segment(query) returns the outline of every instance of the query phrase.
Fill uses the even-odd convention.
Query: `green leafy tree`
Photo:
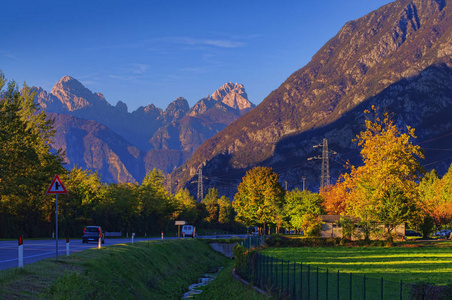
[[[206,196],[201,202],[204,205],[207,212],[207,216],[204,221],[211,222],[218,222],[219,214],[219,203],[218,205],[219,198],[218,191],[214,188],[210,188]]]
[[[48,119],[46,115],[33,101],[35,94],[24,84],[22,92],[20,92],[15,82],[9,82],[5,91],[4,89],[6,82],[4,75],[0,73],[0,214],[1,220],[0,235],[7,237],[13,234],[23,234],[27,236],[37,236],[48,235],[53,227],[50,223],[54,214],[54,198],[44,194],[55,174],[62,174],[66,172],[62,165],[63,154],[59,152],[52,152],[50,142],[54,133],[52,120]]]
[[[87,170],[77,167],[73,167],[67,175],[61,176],[61,178],[68,192],[67,196],[59,202],[59,212],[60,228],[62,236],[78,236],[82,230],[86,225],[94,225],[93,218],[93,213],[101,202],[105,192],[105,184],[101,183],[98,173]]]
[[[236,212],[236,219],[248,226],[263,226],[265,231],[266,224],[276,224],[280,223],[277,217],[282,215],[282,211],[284,200],[284,190],[279,181],[279,177],[270,167],[255,167],[246,173],[238,187],[238,191],[234,197],[233,206]]]
[[[173,219],[186,221],[190,224],[194,224],[197,220],[198,216],[197,205],[196,200],[192,197],[187,189],[180,189],[174,197],[174,205],[175,209],[173,213]]]
[[[93,209],[93,222],[96,224],[101,224],[106,231],[120,231],[124,234],[131,234],[138,228],[137,223],[140,210],[140,205],[137,193],[138,185],[131,183],[123,183],[119,184],[109,184],[105,190],[105,196],[101,198],[101,202]]]
[[[434,223],[437,227],[448,224],[452,221],[452,163],[447,173],[440,179],[436,171],[433,170],[425,175],[419,185],[419,190],[420,198],[419,202],[423,215],[421,219],[421,224],[426,226],[422,227],[426,233],[430,233],[432,228],[429,229],[428,224]]]
[[[325,212],[322,205],[323,201],[322,197],[318,194],[315,194],[308,191],[301,191],[295,188],[295,190],[286,192],[285,199],[285,214],[289,220],[289,224],[294,228],[302,230],[308,236],[315,236],[319,234],[321,229],[321,224],[317,217]]]
[[[416,212],[416,205],[414,201],[410,201],[403,192],[396,187],[392,187],[387,189],[385,193],[379,200],[378,206],[376,208],[376,216],[378,220],[380,220],[387,230],[387,237],[389,242],[392,244],[393,240],[391,232],[399,225],[414,219],[412,218]]]
[[[232,205],[232,204],[229,198],[225,196],[223,196],[218,199],[219,210],[218,221],[223,224],[230,223],[233,221],[234,217],[234,211]]]
[[[137,189],[137,195],[139,203],[138,210],[139,210],[140,228],[146,233],[157,233],[161,231],[169,221],[174,210],[168,194],[164,186],[164,175],[160,170],[152,169],[143,180],[142,184]]]

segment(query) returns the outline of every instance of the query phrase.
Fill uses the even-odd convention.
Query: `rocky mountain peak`
[[[69,76],[65,76],[57,82],[51,90],[51,94],[58,98],[62,102],[63,106],[66,106],[68,111],[75,111],[84,108],[88,106],[95,106],[99,105],[106,106],[110,106],[103,95],[99,93],[93,93],[77,80]]]
[[[154,116],[156,117],[161,115],[162,114],[162,110],[154,105],[155,104],[150,104],[145,107],[140,107],[137,111],[141,109],[143,110],[146,115]]]
[[[288,77],[279,88],[268,95],[259,106],[204,143],[194,154],[189,162],[180,168],[174,180],[179,180],[184,187],[185,178],[190,178],[190,171],[204,164],[203,172],[214,174],[227,169],[233,172],[264,164],[280,166],[286,153],[288,169],[294,155],[304,160],[309,157],[312,146],[324,137],[331,139],[341,136],[352,139],[359,131],[357,118],[371,101],[377,106],[390,109],[397,115],[406,115],[404,122],[418,129],[432,132],[432,128],[424,129],[428,123],[439,122],[432,127],[445,128],[445,122],[435,109],[437,100],[446,103],[452,110],[451,84],[449,72],[439,72],[440,69],[452,70],[452,7],[449,2],[442,0],[396,0],[356,20],[349,22],[315,54],[309,63]],[[211,97],[224,102],[228,94],[240,95],[240,88],[228,82]],[[297,154],[287,154],[295,141],[300,145]],[[344,134],[339,132],[333,122],[344,122]],[[433,72],[435,81],[429,82],[420,80]],[[442,91],[447,91],[445,95],[435,95]]]
[[[166,122],[171,122],[177,120],[178,120],[184,116],[188,111],[190,109],[188,101],[184,98],[182,97],[178,97],[175,101],[171,102],[166,109],[163,114],[163,116]]]
[[[128,109],[127,104],[121,101],[118,101],[115,107],[120,111],[123,112],[127,113],[128,111]]]
[[[244,87],[242,84],[228,82],[221,87],[212,94],[211,99],[222,102],[230,107],[240,110],[249,109],[255,106],[248,100],[248,97]]]

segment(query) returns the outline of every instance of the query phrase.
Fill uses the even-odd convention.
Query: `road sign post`
[[[180,236],[180,227],[181,225],[185,225],[186,223],[186,221],[175,221],[175,225],[178,226],[178,239]]]
[[[56,260],[58,260],[58,194],[67,194],[67,191],[63,184],[58,175],[55,175],[54,179],[53,180],[46,193],[49,194],[55,194],[56,196],[56,208],[55,206],[56,212],[56,228],[55,232],[56,246]]]

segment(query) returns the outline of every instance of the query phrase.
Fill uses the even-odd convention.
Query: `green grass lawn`
[[[405,242],[397,244],[395,247],[310,247],[288,248],[268,248],[261,251],[262,254],[290,261],[294,261],[325,269],[328,268],[330,272],[352,273],[358,275],[399,282],[409,283],[426,282],[438,285],[446,285],[452,283],[452,242],[443,241],[441,242]]]

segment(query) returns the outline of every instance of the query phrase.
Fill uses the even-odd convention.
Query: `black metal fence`
[[[265,237],[263,236],[249,236],[241,242],[240,241],[240,245],[248,249],[253,248],[255,248],[263,245],[265,241]]]
[[[357,299],[361,300],[386,299],[410,299],[410,288],[409,284],[405,284],[401,281],[397,282],[386,280],[382,278],[378,279],[356,274],[348,273],[342,273],[297,262],[288,261],[256,253],[247,257],[246,270],[242,270],[240,275],[261,289],[270,294],[279,296],[280,298],[299,299]]]

